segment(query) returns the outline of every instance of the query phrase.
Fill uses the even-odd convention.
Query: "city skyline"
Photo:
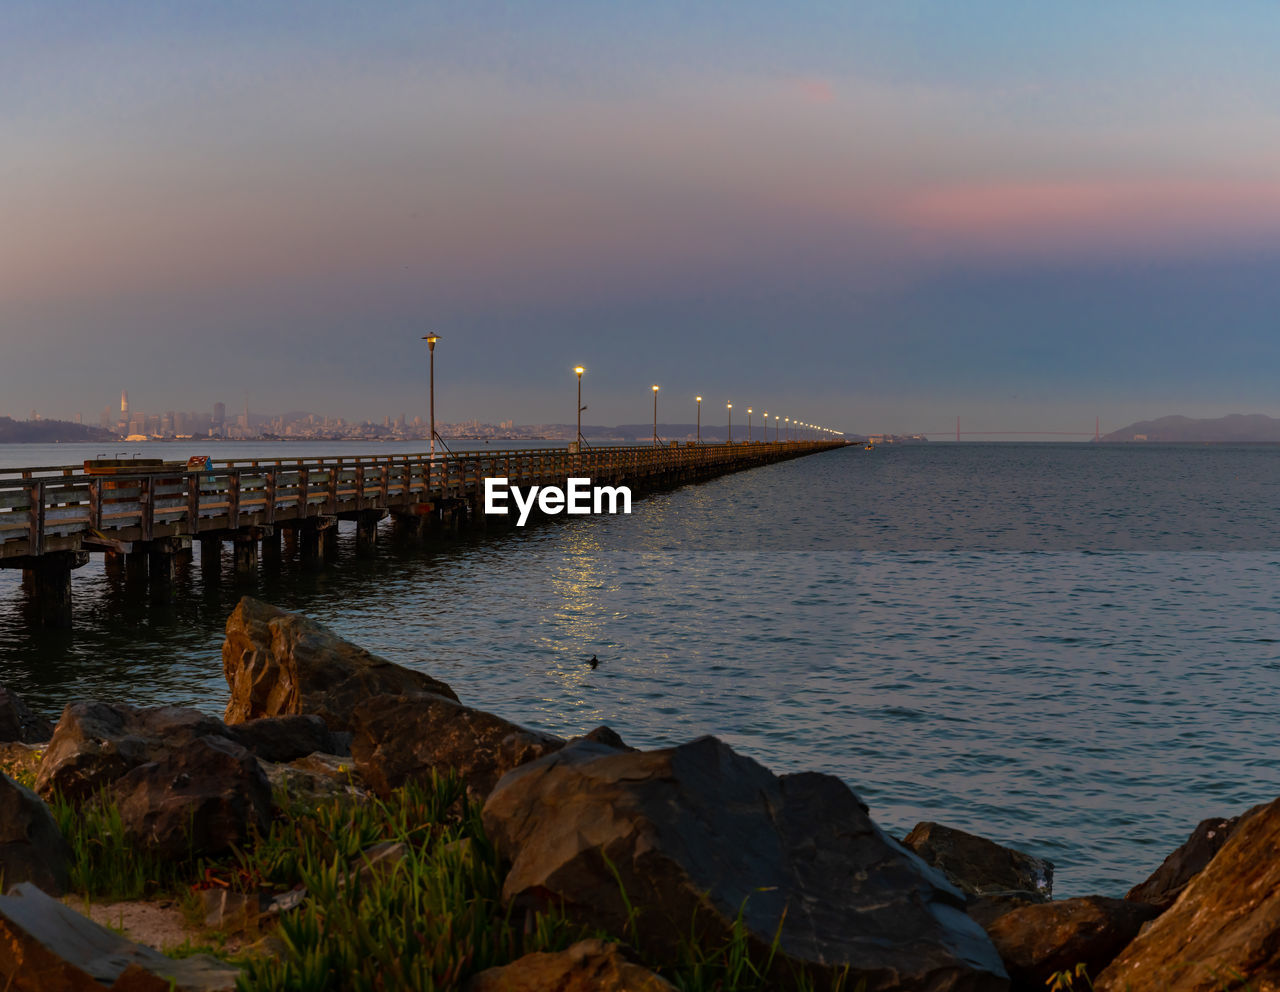
[[[940,431],[960,413],[974,429],[1078,429],[1169,414],[1280,413],[1272,386],[1280,353],[1271,325],[1280,297],[1272,272],[1280,249],[1280,75],[1273,67],[1280,12],[1259,2],[1221,10],[1184,2],[1032,10],[1000,1],[958,11],[945,4],[646,6],[440,9],[392,2],[371,11],[323,1],[302,10],[234,3],[210,11],[85,3],[68,13],[17,1],[0,13],[0,109],[8,123],[0,262],[0,342],[7,410],[80,410],[110,382],[147,382],[151,409],[179,409],[221,382],[275,411],[321,407],[347,419],[426,408],[424,333],[439,333],[437,404],[452,419],[571,420],[575,364],[585,364],[584,400],[601,423],[643,420],[650,381],[671,395],[809,409],[814,419],[858,430]]]

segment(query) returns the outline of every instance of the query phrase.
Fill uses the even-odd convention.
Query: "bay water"
[[[343,525],[338,563],[310,572],[289,561],[247,586],[202,581],[198,551],[169,606],[150,605],[95,559],[74,574],[75,626],[71,632],[33,632],[24,624],[19,572],[0,569],[0,679],[52,718],[69,700],[92,697],[190,705],[218,714],[227,701],[219,654],[225,618],[244,592],[307,614],[374,652],[449,682],[465,702],[542,730],[573,736],[606,722],[637,747],[658,747],[713,733],[776,771],[818,770],[839,776],[867,803],[879,824],[898,835],[925,819],[964,828],[1056,862],[1058,895],[1119,895],[1154,869],[1202,817],[1233,814],[1280,795],[1280,748],[1274,739],[1280,684],[1280,527],[1273,521],[1280,489],[1280,447],[1260,446],[933,444],[841,449],[644,496],[627,516],[553,518],[522,529],[492,527],[420,547],[399,546],[387,530],[375,557],[355,558],[353,533]],[[320,444],[136,446],[148,455],[286,458],[417,451],[417,445]],[[77,445],[0,447],[0,466],[75,464],[104,452]]]

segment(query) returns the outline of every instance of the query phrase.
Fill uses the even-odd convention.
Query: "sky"
[[[697,393],[709,424],[728,401],[854,432],[993,430],[1104,430],[1162,414],[1280,413],[1280,8],[1270,2],[919,2],[495,3],[117,3],[4,0],[0,19],[0,415],[96,419],[127,387],[133,410],[208,410],[216,400],[270,414],[299,409],[358,419],[426,413],[426,333],[436,333],[438,419],[571,423],[579,362],[589,423],[647,422],[657,382],[663,422],[692,421]]]

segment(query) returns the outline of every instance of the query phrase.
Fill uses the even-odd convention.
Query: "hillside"
[[[0,443],[45,443],[107,440],[113,437],[111,433],[96,427],[58,420],[16,421],[8,417],[0,416]]]
[[[1261,414],[1234,414],[1214,419],[1196,419],[1177,415],[1133,423],[1101,437],[1102,442],[1131,442],[1135,441],[1213,443],[1280,443],[1280,420]]]

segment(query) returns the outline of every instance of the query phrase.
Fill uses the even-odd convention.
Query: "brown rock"
[[[364,799],[372,794],[365,786],[352,758],[317,753],[283,764],[260,762],[271,786],[273,802],[286,797],[291,801],[313,804],[326,802],[341,797]]]
[[[457,770],[472,791],[483,798],[506,772],[565,746],[561,739],[518,726],[492,714],[462,706],[453,700],[428,693],[410,695],[373,697],[360,705],[352,713],[353,729],[352,752],[357,769],[368,786],[382,797],[409,781],[429,782],[432,771]]]
[[[38,744],[49,740],[54,726],[46,720],[32,713],[17,694],[0,685],[0,742],[10,742],[15,741],[30,744]]]
[[[375,695],[428,692],[457,700],[449,686],[424,674],[396,665],[336,636],[325,627],[301,615],[290,613],[245,596],[228,619],[222,653],[224,673],[232,694],[224,715],[227,723],[236,724],[260,717],[296,714],[318,714],[332,731],[350,730],[350,713],[359,703]]]
[[[971,896],[1014,894],[1030,901],[1044,901],[1051,898],[1054,865],[1050,862],[998,844],[982,837],[932,822],[923,822],[916,825],[903,842],[929,864],[942,871],[954,885]]]
[[[50,810],[36,794],[0,774],[0,878],[6,888],[21,882],[30,882],[52,895],[61,895],[68,887],[71,852]]]
[[[175,961],[150,948],[132,942],[95,923],[25,882],[0,897],[0,975],[6,992],[136,992],[232,992],[238,971],[203,955]]]
[[[1122,900],[1090,896],[1046,903],[1027,905],[1000,916],[986,928],[1009,973],[1012,992],[1043,992],[1050,976],[1056,972],[1071,969],[1084,962],[1090,975],[1097,975],[1126,946],[1136,937],[1143,924],[1158,914],[1153,907]]]
[[[1178,900],[1139,935],[1094,982],[1098,992],[1186,992],[1238,987],[1230,982],[1240,979],[1241,986],[1264,992],[1280,987],[1280,845],[1280,798],[1245,816],[1211,862],[1189,882]]]
[[[559,906],[573,918],[636,940],[654,960],[671,961],[682,943],[692,939],[705,948],[722,946],[740,915],[752,954],[763,962],[776,935],[779,944],[770,988],[790,988],[802,973],[822,988],[849,965],[848,988],[924,992],[1005,990],[1008,982],[998,957],[982,929],[962,912],[963,894],[875,827],[859,799],[838,779],[816,773],[778,776],[711,737],[675,748],[631,754],[583,741],[511,772],[500,781],[482,810],[486,832],[511,866],[502,894],[515,909]]]
[[[225,738],[209,735],[172,747],[157,760],[137,766],[110,787],[110,795],[118,804],[125,829],[138,843],[164,857],[177,859],[193,855],[216,855],[248,841],[253,831],[265,832],[270,818],[271,802],[270,784],[258,763],[244,748]]]
[[[1129,900],[1151,904],[1163,911],[1173,904],[1191,879],[1205,868],[1229,838],[1243,817],[1229,819],[1213,818],[1202,821],[1183,844],[1168,856],[1160,866],[1148,879],[1131,889],[1124,898]]]
[[[490,968],[474,976],[466,987],[466,992],[676,992],[676,987],[643,967],[626,960],[616,944],[592,939],[578,942],[562,952],[528,954],[506,966]]]
[[[225,736],[226,729],[222,722],[193,709],[176,707],[140,708],[118,703],[88,701],[67,705],[44,755],[36,782],[36,791],[47,797],[56,791],[72,801],[83,801],[139,765],[159,759],[171,748],[208,735]]]
[[[322,718],[313,714],[296,714],[287,716],[258,718],[227,726],[224,733],[262,760],[277,763],[287,763],[314,753],[336,754],[343,750]]]

